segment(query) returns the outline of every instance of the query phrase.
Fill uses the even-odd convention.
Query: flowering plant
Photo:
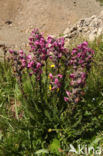
[[[40,139],[47,140],[44,142],[50,142],[50,140],[54,138],[56,134],[56,130],[61,129],[61,124],[65,117],[65,113],[69,112],[73,111],[74,109],[79,103],[82,99],[83,95],[85,95],[85,86],[91,66],[92,58],[94,54],[94,51],[88,47],[88,43],[86,41],[79,45],[71,51],[65,48],[65,39],[62,37],[57,39],[50,36],[46,39],[43,36],[38,30],[39,29],[34,29],[31,34],[29,41],[30,49],[29,53],[26,53],[22,50],[18,51],[18,52],[14,50],[10,50],[10,58],[12,65],[15,77],[17,78],[18,85],[21,92],[21,96],[20,100],[21,100],[26,109],[23,110],[26,115],[29,121],[27,126],[29,131],[30,131],[31,145],[35,147],[37,146],[36,142],[34,146],[32,141],[38,139],[39,134]],[[36,138],[33,138],[34,134],[35,130],[35,136]],[[64,117],[62,120],[63,114],[64,112]],[[39,145],[38,148],[39,150]]]
[[[51,36],[48,36],[47,41],[43,36],[38,30],[39,29],[34,29],[31,34],[30,38],[29,39],[30,50],[28,55],[22,50],[18,51],[10,50],[11,55],[11,59],[13,64],[14,71],[19,82],[20,87],[23,94],[24,95],[26,94],[23,88],[22,80],[24,73],[28,78],[29,76],[30,81],[33,91],[36,90],[34,93],[39,94],[41,98],[40,99],[41,103],[42,103],[46,104],[46,100],[47,102],[51,96],[56,96],[57,100],[57,104],[58,108],[63,108],[61,109],[67,108],[68,103],[73,103],[75,104],[79,102],[84,94],[84,89],[89,70],[90,70],[92,59],[94,52],[93,50],[88,47],[88,43],[86,41],[79,45],[71,51],[68,50],[64,45],[64,37],[56,39]]]
[[[97,140],[94,146],[101,146],[102,142],[103,118],[103,58],[103,36],[88,44],[86,41],[72,49],[73,50],[68,50],[64,45],[65,40],[62,38],[57,39],[50,36],[46,39],[40,34],[38,30],[34,30],[30,37],[29,41],[30,45],[30,52],[26,53],[22,50],[18,51],[10,50],[10,59],[9,59],[12,63],[8,62],[8,57],[4,56],[4,60],[5,61],[1,60],[0,65],[0,116],[2,120],[0,120],[0,155],[35,155],[39,154],[54,155],[70,155],[68,145],[71,144],[75,147],[79,145],[90,145]],[[89,46],[92,48],[91,50]],[[4,53],[5,55],[5,48]]]

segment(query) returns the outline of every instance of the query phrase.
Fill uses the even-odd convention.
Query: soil
[[[99,14],[103,7],[100,6],[99,3],[94,0],[0,0],[0,44],[4,44],[8,47],[10,48],[12,47],[16,49],[23,48],[28,48],[28,38],[33,28],[39,28],[42,33],[43,31],[46,37],[49,34],[57,35],[62,34],[65,29],[70,25],[72,25],[77,22],[80,18],[87,17],[91,16],[95,14]]]

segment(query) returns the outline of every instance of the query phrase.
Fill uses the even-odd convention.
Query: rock
[[[69,46],[70,39],[66,39],[65,42],[65,48]]]
[[[79,21],[73,26],[70,27],[70,26],[67,28],[66,29],[64,32],[64,38],[69,39],[70,42],[71,39],[75,39],[74,38],[83,36],[84,37],[91,41],[93,41],[96,37],[100,36],[103,32],[103,11],[102,11],[99,16],[94,15],[88,18],[84,18]]]
[[[97,36],[98,38],[103,32],[103,27],[102,27],[98,29]]]
[[[91,41],[95,40],[96,36],[93,34],[91,34],[88,36],[90,41]]]
[[[8,20],[4,22],[6,23],[4,24],[11,25],[12,23],[12,21]]]
[[[65,35],[69,33],[69,28],[66,28],[64,32],[64,36]]]

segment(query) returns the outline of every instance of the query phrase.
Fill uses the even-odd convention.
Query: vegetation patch
[[[78,145],[84,145],[92,146],[95,150],[103,144],[102,138],[103,124],[103,70],[102,72],[103,64],[103,37],[101,36],[93,42],[89,43],[86,40],[72,48],[65,48],[64,43],[65,41],[63,37],[57,38],[56,39],[50,36],[46,40],[43,36],[37,29],[34,29],[29,39],[30,50],[27,55],[22,49],[21,51],[10,50],[10,55],[5,58],[0,64],[0,118],[1,116],[0,125],[0,156],[19,156],[51,155],[56,156],[74,154],[69,152],[71,143],[78,151]]]

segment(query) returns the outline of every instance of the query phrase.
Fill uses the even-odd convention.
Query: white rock
[[[64,35],[69,33],[70,29],[68,28],[66,28],[66,29],[63,34],[64,34]]]
[[[101,28],[99,28],[97,32],[97,37],[99,37],[103,32],[103,27]]]
[[[95,40],[96,36],[97,35],[91,34],[90,34],[88,38],[91,42],[92,41]]]
[[[103,32],[103,11],[102,11],[99,16],[94,15],[88,18],[84,18],[79,21],[74,25],[70,28],[70,27],[65,30],[64,33],[64,37],[69,39],[70,40],[78,36],[81,36],[82,35],[88,39],[92,41],[97,37],[101,35]]]

